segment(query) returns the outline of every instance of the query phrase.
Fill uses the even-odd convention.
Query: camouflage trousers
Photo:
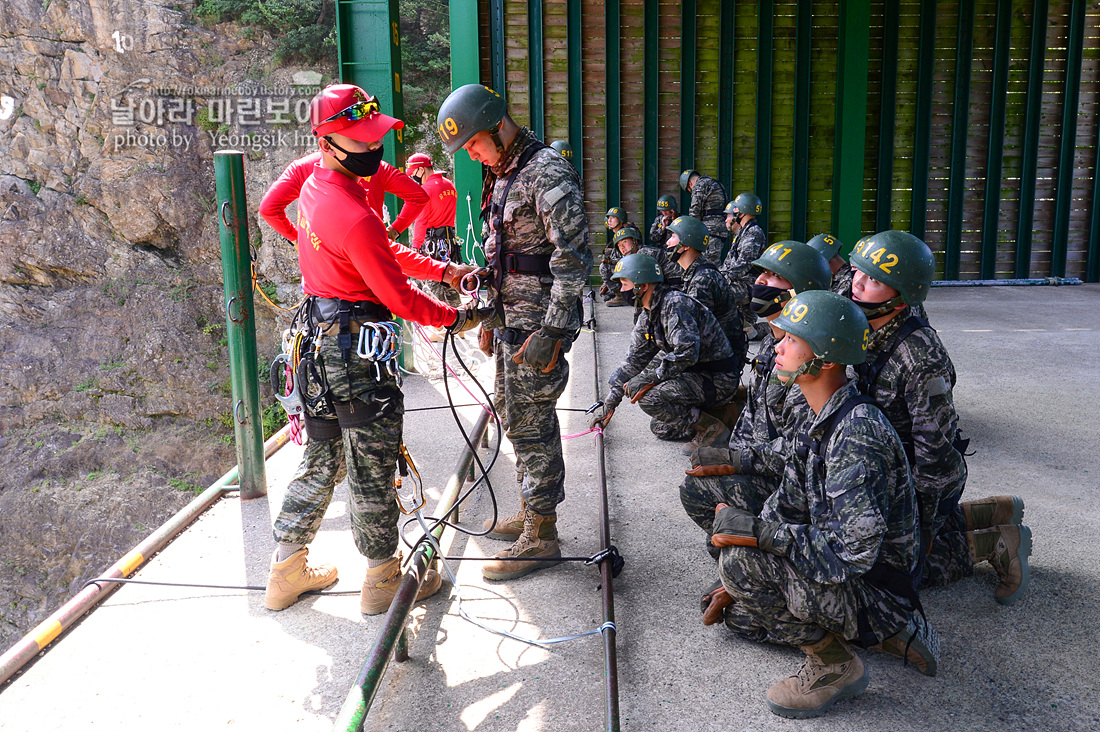
[[[973,563],[966,535],[965,518],[961,507],[956,505],[955,510],[951,512],[933,540],[931,550],[924,562],[921,587],[945,586],[973,574]]]
[[[415,286],[438,300],[456,308],[461,307],[461,300],[458,291],[443,283],[429,280],[412,280]]]
[[[514,448],[518,465],[522,464],[526,472],[522,487],[522,497],[533,510],[541,514],[554,514],[556,506],[564,500],[565,469],[562,448],[560,428],[556,412],[556,404],[568,382],[569,366],[564,353],[560,355],[556,367],[547,375],[524,364],[514,364],[513,357],[523,343],[506,344],[497,337],[494,342],[496,371],[495,380],[496,395],[503,395],[501,416],[507,436]]]
[[[687,514],[705,533],[705,547],[714,559],[718,559],[719,550],[710,543],[715,509],[720,502],[759,515],[765,501],[778,487],[778,480],[756,475],[726,475],[722,476],[700,477],[686,476],[680,487],[680,500]]]
[[[650,430],[659,438],[665,440],[688,440],[695,435],[694,425],[702,408],[731,401],[735,396],[739,381],[736,373],[719,374],[683,373],[675,378],[657,384],[645,393],[638,403],[643,412],[651,417]],[[708,395],[707,382],[713,382],[713,391]]]
[[[273,534],[276,542],[305,545],[312,542],[321,526],[342,467],[346,467],[350,498],[350,510],[352,534],[359,552],[372,559],[386,559],[396,552],[398,541],[397,523],[399,514],[393,482],[398,451],[402,438],[404,408],[402,395],[397,391],[397,406],[389,414],[363,426],[342,428],[340,436],[331,439],[307,441],[302,460],[285,494],[280,512],[274,523]],[[368,398],[371,391],[387,386],[397,390],[393,376],[375,382],[372,363],[353,356],[346,371],[333,337],[325,337],[321,346],[331,394],[337,402]]]
[[[621,281],[617,279],[612,279],[613,272],[617,259],[613,259],[610,261],[601,261],[599,270],[602,280],[602,284],[608,286],[609,292],[605,297],[608,299],[621,292]]]
[[[750,640],[795,646],[811,643],[822,637],[822,631],[830,632],[849,640],[859,638],[861,622],[880,640],[893,636],[906,626],[912,612],[891,595],[859,578],[840,584],[820,584],[802,575],[789,560],[752,548],[733,546],[722,548],[718,566],[721,582],[734,601],[725,611],[725,623],[730,630]]]

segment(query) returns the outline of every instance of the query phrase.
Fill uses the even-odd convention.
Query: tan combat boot
[[[486,519],[483,525],[490,532],[485,535],[489,538],[515,542],[523,532],[526,506],[525,502],[521,499],[521,504],[517,513],[509,517],[497,517],[495,527],[490,519]]]
[[[823,639],[815,643],[801,647],[806,657],[798,673],[774,685],[767,693],[767,704],[772,713],[788,718],[803,719],[823,715],[838,701],[855,697],[865,690],[869,682],[869,677],[861,661],[840,637],[828,633]]]
[[[1002,525],[990,528],[965,532],[974,564],[987,560],[997,572],[1000,581],[995,591],[995,598],[998,603],[1005,605],[1013,604],[1026,590],[1030,577],[1028,559],[1032,550],[1032,535],[1029,527],[1021,525]]]
[[[309,566],[307,562],[308,547],[304,547],[282,562],[277,562],[278,550],[273,554],[265,598],[265,608],[277,611],[285,609],[296,602],[301,594],[310,591],[324,589],[338,580],[338,571],[335,566],[326,564],[316,567]]]
[[[989,528],[1001,525],[1021,524],[1024,511],[1024,502],[1019,496],[995,496],[975,501],[967,501],[960,504],[965,517],[967,531]]]
[[[482,570],[484,578],[488,580],[502,581],[518,578],[542,568],[548,567],[560,563],[560,550],[556,530],[556,514],[541,515],[526,507],[523,532],[511,547],[494,556],[504,561],[491,561],[484,564]],[[534,561],[513,561],[519,558],[529,558]]]
[[[910,619],[907,627],[895,635],[870,648],[905,659],[921,673],[928,676],[935,676],[938,669],[938,657],[941,646],[939,636],[926,620],[919,614],[914,614]]]
[[[401,556],[397,555],[379,567],[367,569],[361,593],[361,612],[365,615],[376,615],[388,610],[404,577],[401,571]],[[435,569],[429,568],[415,601],[421,601],[435,594],[442,586],[442,578]]]

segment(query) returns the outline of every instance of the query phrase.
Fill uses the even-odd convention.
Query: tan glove
[[[480,330],[478,338],[478,347],[486,356],[493,356],[495,352],[493,343],[494,341],[494,330]]]

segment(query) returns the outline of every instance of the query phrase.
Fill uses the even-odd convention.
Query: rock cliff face
[[[260,273],[290,304],[298,299],[295,250],[255,218],[261,194],[287,162],[309,150],[301,113],[327,69],[271,68],[272,39],[232,24],[204,27],[193,18],[194,0],[5,0],[0,5],[0,317],[5,346],[0,359],[0,650],[6,647],[190,497],[180,486],[204,487],[236,461],[219,420],[230,408],[218,228],[214,212],[213,151],[225,148],[245,149],[248,199]],[[281,314],[257,304],[260,360],[274,356]]]

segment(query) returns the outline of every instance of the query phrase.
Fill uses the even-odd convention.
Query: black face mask
[[[789,292],[783,288],[757,284],[752,284],[751,289],[751,298],[750,307],[753,312],[762,317],[766,317],[780,312],[785,302],[790,299]]]
[[[384,146],[380,146],[375,150],[354,153],[340,147],[331,138],[325,137],[335,149],[345,153],[346,157],[338,162],[351,174],[363,178],[372,176],[377,172],[384,153]]]
[[[637,308],[643,308],[643,294],[640,287],[636,285],[632,292],[633,294],[633,305]]]

